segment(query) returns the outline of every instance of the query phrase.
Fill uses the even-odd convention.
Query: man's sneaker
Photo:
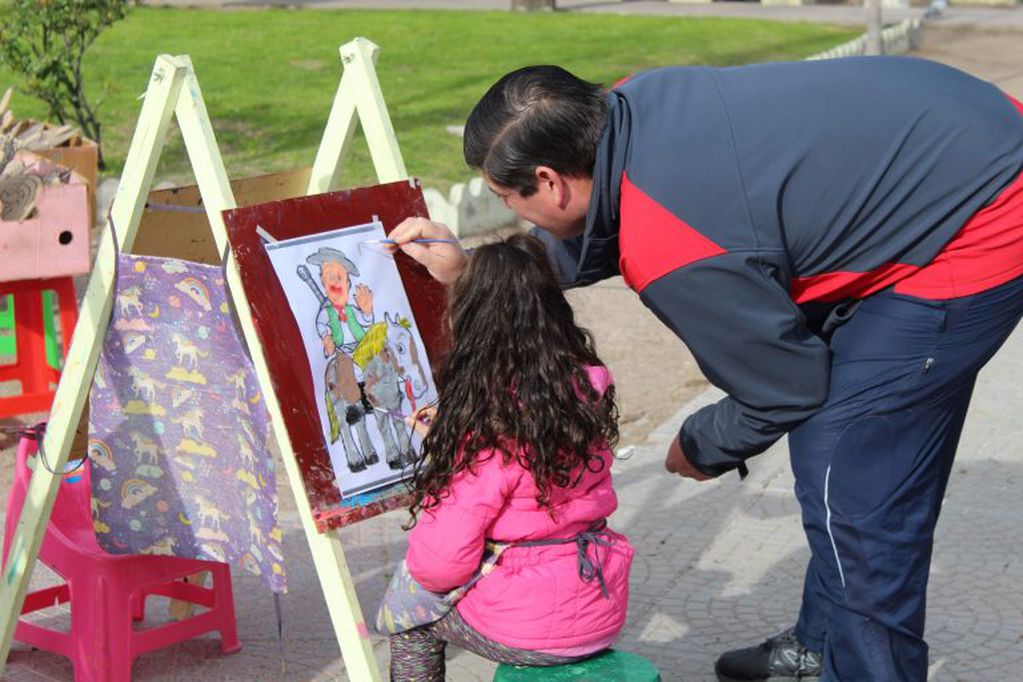
[[[769,639],[759,646],[729,651],[720,656],[715,665],[716,674],[720,682],[741,682],[785,680],[810,680],[819,678],[821,669],[821,654],[809,650],[800,643],[794,634],[794,627]]]

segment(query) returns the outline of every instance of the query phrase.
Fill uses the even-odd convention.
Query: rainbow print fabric
[[[113,554],[143,553],[229,562],[260,576],[271,590],[281,592],[286,588],[280,529],[278,524],[274,461],[267,448],[269,421],[257,379],[231,317],[222,268],[173,259],[130,255],[119,255],[115,305],[90,395],[90,458],[94,525],[101,547]]]

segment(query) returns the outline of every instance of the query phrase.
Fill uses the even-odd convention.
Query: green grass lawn
[[[827,26],[742,20],[612,16],[568,13],[541,14],[433,11],[315,11],[288,10],[218,11],[141,8],[103,34],[87,55],[86,74],[88,94],[99,101],[109,173],[119,173],[127,150],[155,56],[160,53],[191,55],[230,177],[240,177],[311,165],[341,73],[337,47],[355,36],[365,36],[382,47],[377,71],[409,172],[421,177],[426,185],[443,189],[472,175],[461,160],[461,140],[445,131],[445,126],[461,124],[476,100],[494,80],[513,68],[534,63],[557,63],[585,78],[608,84],[638,69],[667,64],[731,65],[761,61],[799,59],[854,37],[853,30]],[[192,183],[182,144],[177,140],[167,147],[157,177]],[[346,187],[371,182],[374,177],[365,144],[359,139],[341,181]],[[25,95],[16,95],[11,107],[19,117],[44,117],[45,107]],[[18,82],[11,73],[0,68],[0,87]]]

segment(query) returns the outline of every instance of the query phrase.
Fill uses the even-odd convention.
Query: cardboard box
[[[220,264],[221,258],[205,212],[178,212],[164,208],[170,206],[194,209],[203,207],[199,190],[195,184],[176,188],[151,191],[147,198],[148,207],[143,214],[132,250],[134,254],[179,258],[209,264]],[[261,176],[232,180],[230,184],[237,206],[247,206],[305,195],[312,168],[304,168]]]
[[[69,183],[41,187],[35,197],[35,213],[28,219],[20,221],[0,221],[0,281],[8,281],[69,276],[89,272],[91,263],[90,238],[91,217],[88,186],[81,176],[73,173]],[[18,158],[28,165],[36,164],[41,172],[47,173],[58,167],[34,154],[19,151]]]
[[[38,150],[33,153],[43,157],[58,165],[71,169],[85,180],[88,188],[88,201],[90,216],[94,215],[95,207],[95,194],[98,178],[98,147],[95,142],[85,137],[75,136],[64,145],[47,149]]]

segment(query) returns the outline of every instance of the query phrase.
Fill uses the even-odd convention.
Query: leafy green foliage
[[[85,93],[83,74],[83,61],[86,51],[104,29],[126,16],[128,6],[126,0],[13,0],[4,10],[4,19],[0,24],[0,62],[23,77],[26,92],[47,103],[49,120],[61,123],[76,122],[86,136],[101,143],[101,124]],[[100,167],[104,167],[101,154]]]

